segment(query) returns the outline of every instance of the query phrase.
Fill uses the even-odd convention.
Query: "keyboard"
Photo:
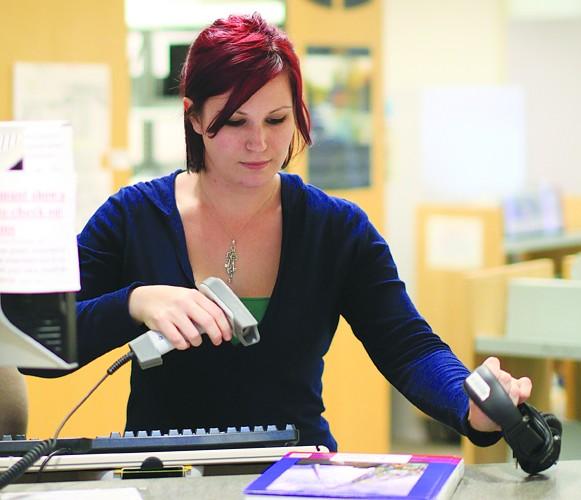
[[[291,446],[296,444],[299,439],[299,433],[294,425],[289,424],[280,428],[275,425],[219,429],[217,428],[199,429],[170,430],[167,434],[163,434],[159,431],[140,431],[136,432],[128,431],[123,434],[113,432],[108,436],[94,438],[62,438],[57,440],[57,449],[63,449],[62,454],[74,455],[79,454],[96,454],[199,450],[272,447]],[[41,441],[18,436],[4,435],[0,441],[0,457],[15,456],[21,456]]]

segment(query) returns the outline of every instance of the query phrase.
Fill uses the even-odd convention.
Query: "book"
[[[244,489],[245,498],[252,500],[260,500],[267,497],[277,500],[285,498],[295,500],[302,498],[309,499],[363,499],[384,500],[388,499],[443,500],[450,498],[464,474],[464,463],[462,457],[438,455],[417,455],[373,454],[289,452],[266,470]]]

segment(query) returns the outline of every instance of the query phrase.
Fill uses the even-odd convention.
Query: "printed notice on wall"
[[[24,122],[13,122],[9,124],[0,122],[0,293],[34,293],[75,291],[80,288],[78,261],[75,231],[75,175],[72,168],[70,145],[70,132],[57,123],[49,122],[33,126]],[[45,131],[36,135],[41,141],[25,139],[24,130],[41,126]],[[37,154],[41,148],[44,154]]]
[[[484,264],[483,246],[484,242],[484,229],[482,223],[478,218],[466,216],[467,217],[454,216],[434,215],[427,220],[426,237],[426,258],[429,267],[433,269],[458,271],[481,268]]]
[[[80,231],[89,218],[110,194],[112,182],[111,171],[103,168],[103,158],[111,151],[111,69],[105,64],[89,64],[16,62],[13,69],[13,113],[16,120],[66,120],[74,132],[71,154],[74,158],[75,171],[77,175],[76,208],[76,230]]]
[[[23,171],[0,172],[0,292],[9,293],[35,293],[65,291],[75,291],[80,288],[77,250],[74,226],[75,222],[74,200],[75,186],[73,174],[51,174],[27,173]]]

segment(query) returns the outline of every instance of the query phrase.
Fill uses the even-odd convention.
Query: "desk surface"
[[[522,253],[564,249],[571,247],[581,246],[581,232],[578,231],[552,235],[541,235],[537,237],[526,237],[511,239],[504,240],[504,252],[509,256],[515,256]]]
[[[542,475],[530,477],[512,464],[492,464],[467,466],[464,477],[454,495],[453,499],[462,499],[497,500],[501,498],[520,499],[524,500],[539,499],[545,500],[578,498],[581,490],[581,460],[561,461]],[[4,489],[1,493],[61,490],[72,490],[96,488],[101,489],[128,487],[137,488],[144,500],[153,500],[173,498],[202,498],[208,500],[227,500],[243,499],[243,488],[258,475],[242,475],[157,479],[143,479],[123,481],[114,479],[110,480],[77,482],[28,484],[12,485]]]
[[[500,337],[482,336],[477,336],[475,340],[475,349],[477,353],[482,354],[511,356],[515,357],[547,359],[547,358],[581,360],[581,344],[579,341],[575,342],[557,341],[549,339],[535,339]]]

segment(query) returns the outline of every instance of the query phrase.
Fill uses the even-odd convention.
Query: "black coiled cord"
[[[105,374],[95,385],[67,415],[57,429],[53,437],[41,442],[24,454],[21,459],[6,470],[0,474],[0,490],[23,475],[41,456],[49,455],[54,452],[57,446],[57,439],[61,431],[70,418],[79,408],[95,391],[104,381],[107,377],[111,375],[115,372],[122,366],[133,359],[134,355],[133,351],[129,351],[110,366],[107,370]],[[51,457],[48,456],[42,468],[46,465]]]
[[[66,452],[71,452],[73,451],[66,447],[64,448],[58,448],[53,451],[45,457],[45,459],[38,469],[36,477],[36,481],[37,483],[41,482],[41,478],[45,468],[50,460],[55,456],[61,454],[66,454]]]
[[[54,437],[38,444],[23,455],[21,459],[10,467],[0,475],[0,490],[23,475],[29,467],[33,465],[41,456],[51,454],[56,447],[57,441]]]
[[[111,365],[107,370],[107,375],[111,375],[118,370],[118,369],[129,361],[133,359],[135,356],[133,351],[129,351]]]

